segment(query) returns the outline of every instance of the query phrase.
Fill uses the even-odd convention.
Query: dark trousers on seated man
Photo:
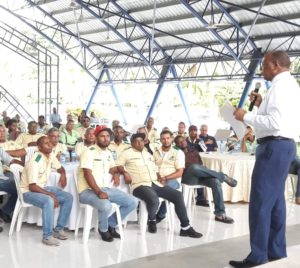
[[[182,193],[168,186],[161,187],[156,185],[157,184],[152,183],[152,186],[139,186],[133,190],[133,195],[142,200],[145,201],[148,213],[148,221],[156,221],[156,213],[158,209],[159,203],[159,197],[163,198],[173,203],[175,207],[175,211],[181,223],[181,227],[185,227],[189,226],[189,221],[183,198]]]
[[[17,199],[17,192],[15,183],[13,175],[13,173],[9,172],[5,172],[4,175],[7,178],[1,178],[0,176],[0,191],[4,191],[8,193],[10,196],[8,200],[4,206],[0,209],[0,217],[4,218],[5,221],[9,221],[12,214],[14,210]]]
[[[225,208],[224,204],[222,187],[221,183],[225,180],[225,174],[211,170],[210,170],[199,164],[192,164],[185,170],[182,179],[182,183],[189,185],[201,185],[206,186],[212,189],[213,199],[214,199],[215,209],[214,213],[216,216],[225,214]]]

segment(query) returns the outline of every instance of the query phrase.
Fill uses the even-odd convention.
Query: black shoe
[[[190,229],[185,230],[181,229],[180,232],[180,236],[190,237],[195,238],[201,238],[203,235],[200,233],[196,232],[193,228],[193,227],[188,228]]]
[[[235,223],[233,222],[235,221],[231,218],[225,215],[217,215],[219,216],[215,216],[215,220],[221,222],[229,224]]]
[[[284,257],[279,257],[273,258],[275,257],[269,257],[268,260],[270,262],[279,260],[283,258]]]
[[[205,201],[196,201],[196,206],[210,207],[209,206],[209,204]]]
[[[156,233],[157,231],[156,221],[149,221],[148,224],[148,231],[151,233]]]
[[[117,238],[120,239],[121,237],[119,233],[117,232],[115,228],[109,226],[108,230],[111,235],[113,238]]]
[[[101,230],[99,228],[98,231],[103,241],[110,242],[114,241],[112,240],[114,239],[109,231],[103,232],[99,231]]]
[[[224,175],[224,182],[228,184],[228,185],[232,187],[236,187],[237,185],[237,180],[234,179],[225,174]]]
[[[157,224],[161,222],[161,221],[165,219],[165,217],[161,217],[157,215],[156,216],[156,222]]]
[[[259,265],[261,264],[256,264],[246,259],[245,259],[241,261],[232,261],[234,260],[229,261],[229,264],[234,267],[237,268],[247,268],[254,267]]]
[[[2,218],[5,223],[10,223],[12,219],[11,216],[5,213],[1,210],[0,211],[0,218]]]

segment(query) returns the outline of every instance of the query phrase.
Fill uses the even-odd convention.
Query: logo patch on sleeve
[[[38,154],[35,159],[36,162],[39,162],[41,160],[42,156],[41,154]]]

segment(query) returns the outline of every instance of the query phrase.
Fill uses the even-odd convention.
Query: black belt
[[[276,140],[292,140],[292,139],[280,136],[269,136],[265,137],[257,139],[257,144],[261,144],[267,141]]]

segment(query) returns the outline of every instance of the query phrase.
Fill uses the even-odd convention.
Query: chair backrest
[[[11,172],[13,173],[16,186],[18,197],[22,205],[24,203],[23,198],[23,194],[21,190],[20,183],[20,177],[23,170],[23,166],[22,166],[18,164],[11,164],[10,167]]]
[[[33,146],[25,148],[26,152],[25,161],[25,163],[29,161],[35,152],[38,151],[38,147],[36,146]]]

